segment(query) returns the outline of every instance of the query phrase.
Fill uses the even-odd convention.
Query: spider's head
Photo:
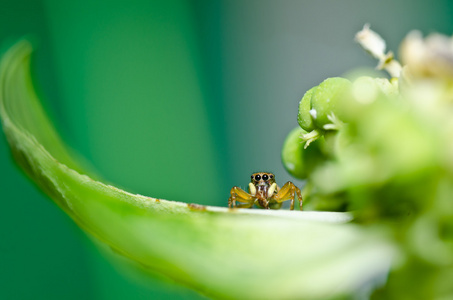
[[[268,186],[272,185],[275,181],[275,177],[273,173],[265,172],[256,172],[258,173],[253,173],[251,176],[251,183],[256,186]]]

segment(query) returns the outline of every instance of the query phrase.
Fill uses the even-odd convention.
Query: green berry
[[[303,97],[300,102],[299,106],[298,123],[301,128],[308,132],[312,131],[315,128],[312,117],[310,114],[311,106],[311,99],[313,94],[317,87],[313,87],[305,93]]]
[[[321,150],[321,146],[325,139],[321,138],[314,142],[306,149],[304,149],[304,144],[301,138],[302,135],[308,133],[299,127],[292,130],[288,135],[284,143],[282,151],[282,161],[285,168],[290,174],[296,178],[302,179],[306,179],[310,174],[317,164],[325,159],[323,152]]]
[[[328,78],[319,85],[313,94],[311,100],[311,105],[312,107],[310,113],[313,119],[315,126],[320,129],[332,129],[332,126],[328,125],[335,123],[334,118],[338,117],[340,103],[343,97],[348,97],[351,84],[349,80],[338,77]]]

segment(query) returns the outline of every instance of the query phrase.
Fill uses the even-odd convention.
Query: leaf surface
[[[84,230],[119,254],[147,269],[163,274],[212,298],[263,299],[325,298],[348,294],[379,280],[388,272],[395,249],[385,238],[349,222],[350,218],[347,214],[322,212],[277,211],[238,209],[232,210],[221,207],[200,206],[131,194],[97,180],[66,147],[46,115],[35,92],[30,71],[30,61],[32,46],[25,40],[17,43],[3,56],[0,69],[0,113],[2,124],[14,158],[18,164],[38,186]]]

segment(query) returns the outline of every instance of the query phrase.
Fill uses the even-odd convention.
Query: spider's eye
[[[262,180],[268,180],[269,178],[267,174],[264,174],[262,178],[264,179]]]
[[[261,177],[260,175],[256,175],[255,178],[256,181],[258,181],[262,178]]]
[[[274,177],[271,173],[270,178],[272,179]]]

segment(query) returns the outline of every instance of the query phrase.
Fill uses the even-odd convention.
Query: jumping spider
[[[300,189],[291,182],[287,182],[281,189],[275,182],[275,178],[274,174],[265,172],[259,172],[251,175],[251,181],[249,184],[249,193],[236,186],[231,189],[228,204],[230,208],[234,207],[245,208],[252,208],[254,204],[261,208],[268,209],[279,209],[284,201],[290,200],[290,210],[294,210],[295,193],[299,201],[300,210],[302,210],[302,198]],[[236,204],[236,201],[241,202],[241,204]]]

